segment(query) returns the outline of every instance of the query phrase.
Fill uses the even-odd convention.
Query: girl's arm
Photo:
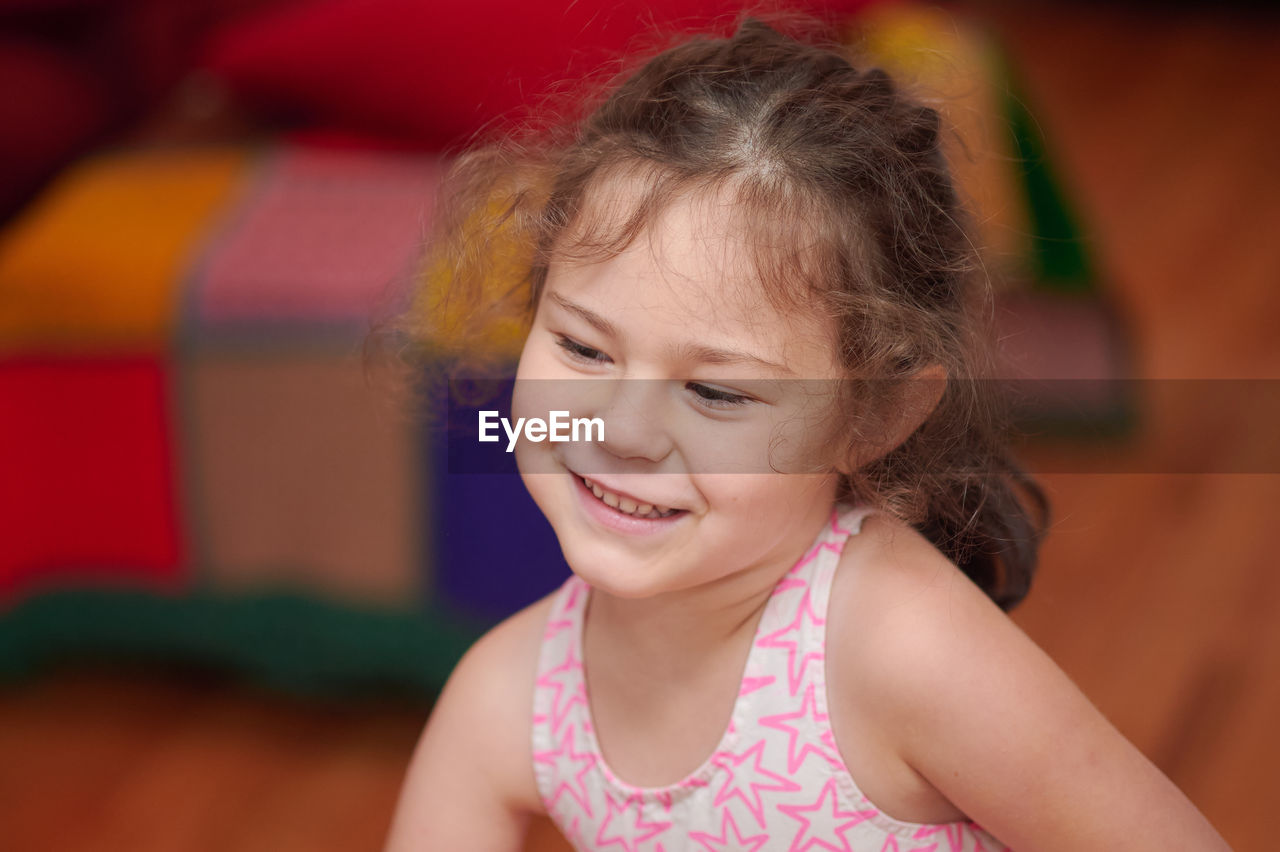
[[[410,764],[385,852],[423,852],[427,850],[475,850],[479,852],[514,852],[521,849],[530,815],[540,808],[533,775],[530,736],[537,643],[546,615],[545,602],[533,605],[490,631],[459,662],[434,708]]]
[[[861,584],[863,592],[874,588],[888,606],[874,619],[875,653],[859,660],[860,692],[876,701],[878,713],[904,760],[969,817],[1018,852],[1117,848],[1131,850],[1220,850],[1230,848],[1181,791],[1107,721],[1057,665],[1016,626],[981,590],[914,532],[896,534],[880,578]]]

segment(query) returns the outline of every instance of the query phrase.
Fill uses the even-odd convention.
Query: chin
[[[642,563],[631,556],[610,553],[608,548],[591,546],[581,542],[570,544],[562,537],[562,549],[566,560],[574,574],[586,582],[594,589],[611,596],[623,599],[644,599],[672,589],[667,572],[662,566]]]

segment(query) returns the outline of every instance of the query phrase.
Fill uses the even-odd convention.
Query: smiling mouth
[[[620,495],[603,488],[598,484],[585,477],[577,477],[594,497],[615,511],[638,519],[657,520],[673,517],[687,510],[669,508],[653,504],[639,503],[632,498]]]

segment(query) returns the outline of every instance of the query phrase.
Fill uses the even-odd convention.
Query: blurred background
[[[372,322],[415,307],[409,294],[430,280],[421,257],[435,189],[450,159],[469,138],[518,125],[542,97],[669,32],[722,22],[740,7],[725,0],[454,4],[401,0],[0,0],[0,848],[7,850],[379,849],[405,769],[434,694],[463,650],[488,625],[554,588],[567,573],[550,532],[514,477],[450,475],[448,441],[371,375],[363,350]],[[1280,762],[1280,581],[1270,532],[1280,495],[1276,421],[1280,418],[1280,173],[1273,164],[1280,124],[1280,17],[1249,5],[796,1],[946,112],[957,133],[949,142],[997,296],[995,313],[1008,375],[1030,379],[1018,392],[1025,458],[1049,490],[1056,514],[1033,593],[1012,615],[1125,734],[1182,788],[1237,850],[1268,850],[1278,829],[1272,768]],[[483,533],[496,513],[514,520],[502,541]],[[555,848],[554,833],[540,825],[530,848]],[[493,353],[509,358],[513,341],[497,337]]]

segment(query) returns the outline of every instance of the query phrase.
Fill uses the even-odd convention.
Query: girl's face
[[[772,575],[798,557],[833,507],[838,479],[820,436],[840,367],[835,359],[832,327],[817,316],[782,313],[771,307],[751,273],[750,251],[734,233],[732,199],[704,194],[676,202],[624,251],[603,263],[553,263],[519,364],[512,417],[549,419],[553,410],[603,421],[603,440],[516,442],[517,461],[526,487],[555,530],[570,567],[594,587],[620,597],[637,598],[702,586],[752,568]]]

